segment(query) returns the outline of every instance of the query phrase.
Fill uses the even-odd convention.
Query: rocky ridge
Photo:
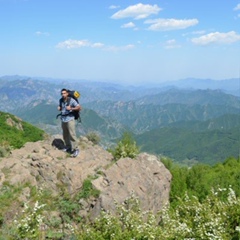
[[[18,184],[28,183],[39,188],[45,188],[50,189],[53,194],[58,194],[59,189],[57,185],[62,184],[70,194],[74,194],[82,189],[83,181],[90,176],[94,176],[94,180],[92,180],[92,186],[101,192],[98,197],[85,200],[78,203],[82,205],[81,215],[86,215],[94,217],[98,216],[101,210],[109,210],[114,212],[115,202],[122,202],[133,193],[139,198],[142,211],[149,210],[156,212],[160,210],[164,205],[168,203],[171,178],[171,174],[159,160],[156,156],[145,153],[139,154],[135,159],[123,158],[114,163],[112,155],[101,147],[90,142],[85,137],[81,137],[79,141],[80,155],[76,158],[72,158],[66,153],[61,151],[62,145],[62,141],[60,136],[55,136],[43,141],[33,142],[26,143],[21,149],[13,150],[10,156],[0,159],[0,187],[3,187],[4,182],[8,182],[13,185]],[[26,189],[21,196],[19,200],[23,202],[27,201],[30,192]]]

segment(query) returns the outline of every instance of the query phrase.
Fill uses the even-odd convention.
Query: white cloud
[[[151,15],[154,14],[158,14],[158,12],[162,9],[155,4],[156,5],[152,5],[139,3],[135,5],[132,5],[124,9],[117,12],[111,16],[111,18],[116,19],[129,18],[131,17],[135,19],[141,19],[146,18]]]
[[[111,9],[115,9],[120,8],[120,6],[112,5],[108,8]]]
[[[64,41],[57,44],[56,47],[56,48],[69,49],[85,47],[87,47],[100,48],[104,46],[104,44],[100,43],[91,43],[90,41],[86,40],[74,40],[71,39]]]
[[[237,11],[240,10],[240,3],[238,4],[237,5],[233,10]]]
[[[90,47],[96,48],[100,48],[104,47],[104,44],[102,43],[94,43],[90,45],[92,46]]]
[[[90,41],[86,40],[74,40],[70,39],[65,41],[64,41],[57,44],[56,47],[57,48],[66,49],[70,49],[86,47],[96,48],[100,48],[103,50],[116,52],[121,51],[125,51],[133,49],[135,46],[131,44],[130,44],[123,46],[106,46],[102,43],[91,43]]]
[[[129,23],[124,24],[120,27],[123,28],[131,28],[135,27],[135,24],[133,22],[129,22]]]
[[[180,29],[184,29],[195,25],[198,24],[198,20],[196,19],[180,20],[182,19],[153,19],[151,20],[147,20],[143,23],[147,24],[151,24],[148,28],[148,30],[157,31],[167,31]]]
[[[191,39],[192,43],[196,44],[197,45],[208,45],[213,43],[228,44],[235,42],[240,41],[240,35],[238,35],[235,31],[231,31],[226,33],[215,32],[204,35],[198,38],[193,38]]]
[[[41,36],[47,36],[51,35],[47,32],[44,32],[39,31],[35,32],[36,35]]]

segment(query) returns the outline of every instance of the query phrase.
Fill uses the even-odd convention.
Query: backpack
[[[80,93],[78,91],[72,90],[67,90],[68,92],[67,106],[71,105],[70,104],[70,101],[72,97],[77,103],[79,103],[78,98],[80,97]],[[72,111],[75,120],[78,120],[78,122],[81,122],[80,111],[81,110],[76,110]],[[59,101],[59,105],[61,108],[63,100],[62,97]],[[61,114],[62,113],[58,114],[56,118],[58,118]]]

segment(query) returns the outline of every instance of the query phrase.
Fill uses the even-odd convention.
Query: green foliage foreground
[[[169,239],[203,239],[207,240],[220,239],[226,240],[233,239],[239,239],[240,235],[240,200],[231,189],[227,190],[223,190],[228,192],[228,197],[226,201],[221,200],[222,189],[216,192],[212,192],[201,204],[195,196],[190,198],[187,194],[180,205],[176,209],[172,210],[167,207],[156,215],[155,215],[150,212],[140,212],[139,203],[136,198],[131,198],[121,205],[117,205],[117,215],[114,216],[108,212],[102,212],[102,215],[91,225],[84,225],[79,234],[78,239],[85,240],[102,240],[111,239],[116,240],[129,239],[141,240],[146,239],[162,240]]]
[[[11,232],[11,236],[4,236],[8,239],[45,239],[44,236],[48,236],[48,239],[67,239],[90,240],[151,240],[170,240],[197,239],[212,240],[216,239],[221,240],[238,240],[240,236],[240,200],[230,187],[229,189],[218,189],[218,191],[212,191],[210,195],[201,203],[196,197],[190,197],[186,195],[182,202],[173,210],[166,206],[164,209],[157,214],[154,214],[149,211],[143,212],[140,209],[140,201],[133,195],[127,199],[123,204],[116,204],[117,214],[102,211],[100,216],[91,223],[80,223],[78,226],[73,223],[68,223],[68,234],[63,237],[60,228],[58,231],[59,235],[52,237],[47,233],[52,230],[50,225],[46,220],[46,213],[43,208],[46,208],[46,204],[40,204],[36,202],[32,209],[25,206],[23,215],[18,219],[14,221],[14,225]],[[227,193],[227,200],[222,200],[221,193]]]

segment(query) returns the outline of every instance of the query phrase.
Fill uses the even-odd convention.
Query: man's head
[[[61,91],[61,94],[63,98],[67,98],[68,97],[68,93],[67,89],[63,88]]]

